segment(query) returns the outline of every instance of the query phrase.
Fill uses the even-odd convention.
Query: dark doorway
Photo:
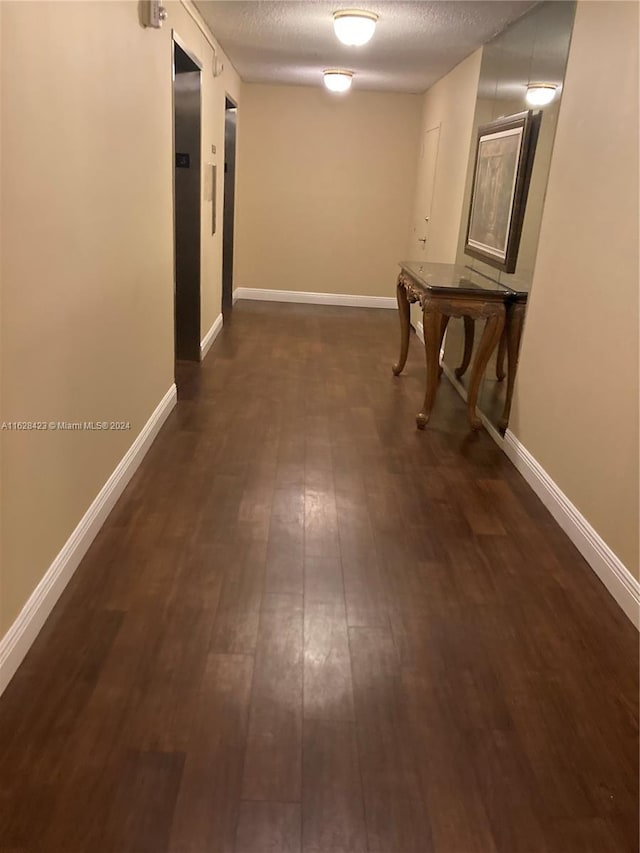
[[[223,234],[223,266],[222,309],[223,315],[228,316],[231,312],[233,301],[233,257],[234,235],[235,191],[237,116],[237,105],[227,97],[225,103],[225,156],[224,181]]]
[[[200,221],[201,211],[200,196],[201,174],[201,70],[196,61],[174,41],[174,84],[173,88],[174,106],[174,210],[175,244],[175,360],[200,361]]]

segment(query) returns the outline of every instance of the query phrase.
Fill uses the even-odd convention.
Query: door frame
[[[224,114],[225,126],[225,140],[223,170],[223,194],[222,217],[222,233],[221,237],[222,247],[222,271],[221,294],[221,311],[224,304],[224,240],[225,236],[224,232],[225,216],[225,196],[227,184],[227,173],[225,169],[227,152],[226,149],[226,124],[227,102],[230,102],[238,112],[239,106],[237,99],[225,90]],[[236,122],[236,135],[234,166],[234,215],[233,228],[234,236],[231,249],[232,255],[232,266],[230,304],[231,310],[233,307],[233,273],[235,257],[235,204],[237,181],[237,171],[235,167],[235,163],[237,160],[237,137],[238,127]]]
[[[175,124],[175,48],[176,44],[197,67],[200,74],[199,106],[200,118],[200,225],[201,229],[202,205],[202,154],[203,150],[202,93],[202,77],[204,66],[198,55],[189,48],[186,42],[173,27],[171,33],[171,132],[172,146],[171,169],[172,207],[172,244],[173,266],[173,352],[174,374],[177,357],[176,309],[177,291],[177,263],[176,240],[176,190],[175,173],[176,151]],[[201,311],[202,295],[201,291],[202,281],[202,246],[200,246],[199,271],[199,297],[200,301],[199,315]],[[203,331],[199,328],[199,340]]]
[[[425,237],[426,241],[423,245],[422,251],[423,255],[427,250],[428,239],[433,211],[438,174],[439,152],[440,142],[442,127],[442,121],[421,131],[421,148],[418,163],[418,173],[416,176],[416,183],[421,176],[421,172],[424,165],[424,157],[426,149],[426,139],[429,134],[438,131],[435,155],[433,167],[433,181],[431,189],[431,194],[428,215],[426,222]],[[416,203],[412,216],[412,230],[416,230],[414,227],[417,221],[417,207],[420,200],[416,197]],[[418,237],[418,242],[422,239]]]

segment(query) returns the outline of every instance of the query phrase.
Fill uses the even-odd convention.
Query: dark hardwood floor
[[[432,421],[424,433],[413,422],[423,395],[423,353],[414,338],[405,376],[391,376],[397,341],[396,312],[241,302],[201,368],[180,367],[180,402],[89,552],[0,703],[0,850],[4,853],[549,853],[635,853],[638,849],[638,635],[580,556],[488,435],[469,434],[463,403],[443,378]]]

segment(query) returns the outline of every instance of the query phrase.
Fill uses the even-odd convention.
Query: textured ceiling
[[[463,0],[442,0],[418,2],[363,0],[363,3],[288,0],[284,2],[229,0],[197,0],[196,5],[244,81],[301,85],[321,85],[321,71],[328,67],[343,67],[355,71],[354,88],[403,92],[423,92],[464,58],[536,4],[530,0],[486,0],[482,3]],[[332,13],[343,8],[362,8],[380,15],[373,41],[361,48],[345,47],[334,36]]]

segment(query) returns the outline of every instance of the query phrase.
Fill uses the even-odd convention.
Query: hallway
[[[637,740],[638,656],[636,631],[491,438],[469,433],[462,401],[444,378],[432,422],[424,433],[413,422],[423,391],[423,351],[414,339],[404,377],[391,377],[397,342],[397,312],[240,301],[204,363],[181,376],[178,405],[76,573],[0,703],[0,850],[7,853],[436,853],[626,853],[637,850],[638,746]]]

